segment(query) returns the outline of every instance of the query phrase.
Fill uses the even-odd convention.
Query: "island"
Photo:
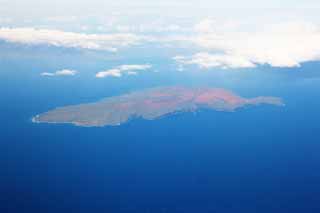
[[[134,118],[141,118],[150,120],[175,113],[190,112],[202,109],[210,109],[220,111],[233,112],[238,109],[247,106],[251,106],[265,104],[280,106],[284,106],[282,99],[277,97],[267,97],[263,96],[252,98],[244,98],[237,95],[230,91],[219,88],[200,88],[177,86],[161,87],[132,92],[124,95],[109,97],[93,103],[89,103],[60,107],[33,117],[32,121],[36,123],[68,123],[85,127],[99,127],[109,125],[113,126],[122,124]]]

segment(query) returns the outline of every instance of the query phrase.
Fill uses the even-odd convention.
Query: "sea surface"
[[[318,73],[320,64],[311,63],[293,70],[281,70],[264,67],[257,71],[252,70],[204,72],[174,72],[173,65],[165,65],[160,58],[156,61],[158,72],[147,72],[134,77],[126,76],[120,79],[102,79],[98,80],[93,77],[94,71],[110,66],[110,61],[95,63],[82,62],[82,55],[72,60],[56,60],[52,55],[39,61],[24,57],[3,57],[0,61],[0,118],[0,213],[90,213],[260,213],[283,213],[320,212],[320,113],[320,82]],[[77,127],[71,125],[37,124],[31,122],[32,116],[59,106],[89,102],[135,90],[159,86],[178,85],[181,84],[228,88],[245,97],[252,97],[260,95],[269,95],[283,97],[286,107],[264,106],[244,108],[232,113],[202,110],[195,113],[184,113],[150,121],[138,119],[116,127],[91,128]],[[69,66],[80,71],[79,75],[70,77],[44,78],[38,73],[67,67],[67,61]]]

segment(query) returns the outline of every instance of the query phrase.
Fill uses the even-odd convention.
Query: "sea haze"
[[[48,48],[43,51],[51,54],[40,54],[41,50],[35,51],[42,56],[37,60],[33,59],[26,49],[13,56],[0,57],[0,93],[1,97],[0,112],[1,119],[0,138],[0,183],[0,212],[34,213],[39,212],[75,212],[146,213],[243,212],[248,213],[319,212],[320,194],[319,116],[320,96],[319,63],[308,63],[301,67],[288,70],[263,66],[252,70],[212,70],[204,72],[195,67],[191,67],[182,72],[175,71],[176,65],[164,57],[164,53],[155,49],[152,53],[153,57],[146,59],[133,54],[122,57],[109,58],[98,52],[69,54],[68,50],[56,53],[54,49]],[[32,116],[59,106],[90,102],[140,89],[175,85],[220,87],[232,90],[243,97],[268,96],[281,97],[287,103],[285,107],[264,106],[244,108],[232,113],[203,110],[193,113],[184,113],[150,121],[138,119],[116,127],[85,128],[61,124],[36,124],[31,122]],[[96,72],[126,63],[153,63],[153,69],[134,76],[99,79],[94,77]],[[64,68],[75,69],[80,72],[75,76],[56,77],[48,78],[40,75],[41,72],[51,72]],[[60,57],[69,59],[60,61]]]

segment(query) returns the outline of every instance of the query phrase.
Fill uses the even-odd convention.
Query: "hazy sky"
[[[85,15],[92,14],[103,15],[104,13],[117,12],[123,12],[135,10],[144,12],[145,13],[156,11],[164,13],[168,12],[172,13],[181,14],[189,13],[190,15],[195,14],[200,14],[204,10],[211,10],[225,8],[226,13],[228,8],[234,8],[233,12],[241,12],[241,10],[250,8],[259,9],[265,9],[270,8],[274,9],[287,10],[307,8],[311,9],[320,8],[320,0],[267,0],[263,1],[251,0],[200,0],[188,0],[180,1],[164,0],[160,1],[142,0],[137,0],[133,1],[127,0],[107,1],[97,0],[54,0],[0,0],[1,6],[1,11],[2,15],[17,17],[24,16],[53,15]]]
[[[194,55],[186,55],[172,56],[173,60],[182,65],[197,65],[205,69],[209,69],[213,67],[232,68],[244,68],[267,64],[277,67],[296,67],[305,62],[320,60],[320,18],[319,14],[320,0],[270,0],[266,1],[248,0],[190,0],[180,1],[164,0],[160,1],[140,0],[133,1],[125,0],[110,1],[88,0],[0,0],[0,40],[16,43],[32,45],[51,45],[61,47],[100,50],[113,52],[136,45],[154,44],[156,43],[165,46],[176,46],[180,44],[193,50]]]

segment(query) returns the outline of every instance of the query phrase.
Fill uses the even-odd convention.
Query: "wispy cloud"
[[[44,72],[39,75],[44,76],[50,76],[48,77],[53,76],[73,76],[77,74],[79,72],[75,70],[63,69],[64,70],[59,70],[55,72]]]
[[[133,75],[137,75],[138,73],[137,71],[147,70],[151,68],[152,68],[152,66],[148,64],[140,64],[138,65],[121,65],[115,68],[99,72],[96,75],[97,78],[114,77],[121,77],[124,75],[122,74]]]
[[[60,47],[73,48],[79,48],[97,50],[117,51],[118,48],[133,45],[137,43],[140,39],[137,35],[128,33],[124,34],[88,34],[80,33],[68,32],[57,30],[42,29],[28,28],[0,28],[0,39],[9,42],[18,43],[32,45],[48,45]]]

